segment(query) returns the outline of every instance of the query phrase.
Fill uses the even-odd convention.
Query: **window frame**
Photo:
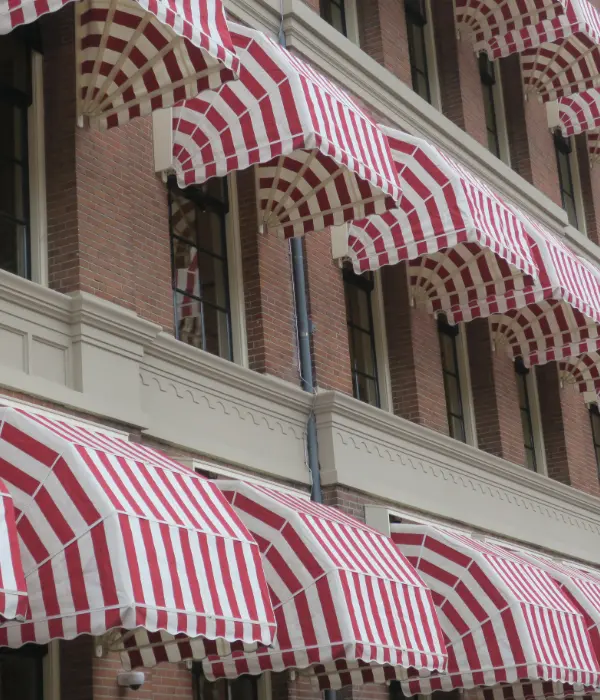
[[[535,367],[527,368],[522,364],[522,370],[519,366],[518,358],[515,362],[515,377],[519,374],[525,377],[525,385],[529,408],[529,412],[536,466],[535,473],[543,475],[547,475],[547,465],[543,432],[541,410]]]
[[[449,324],[443,314],[439,314],[436,319],[436,326],[439,337],[440,357],[441,362],[441,335],[446,334],[454,339],[456,378],[459,388],[463,427],[465,437],[464,441],[450,434],[451,426],[446,380],[447,373],[442,364],[441,366],[448,422],[449,434],[452,438],[462,443],[477,447],[477,436],[470,376],[470,368],[464,323],[460,323],[453,326]]]
[[[226,265],[225,273],[226,291],[229,309],[229,341],[231,348],[231,358],[222,358],[218,355],[204,351],[209,354],[248,368],[248,354],[245,315],[245,305],[243,284],[241,243],[239,227],[239,205],[235,172],[224,176],[227,196],[227,208],[224,214],[225,231],[224,236],[225,252],[224,261]],[[169,218],[170,220],[172,186],[177,186],[173,178],[169,178],[167,184],[169,196]],[[169,221],[169,239],[173,236]],[[175,317],[175,296],[174,298],[174,326],[177,321]],[[174,272],[173,261],[171,256],[171,272]],[[175,286],[172,293],[175,295]]]
[[[343,21],[343,29],[340,33],[354,43],[359,45],[359,37],[358,14],[356,0],[339,0]],[[335,29],[334,25],[332,24],[331,19],[327,17],[327,12],[323,9],[326,3],[329,7],[334,0],[320,0],[319,12],[322,19]]]
[[[598,441],[597,441],[594,428],[594,416],[598,417],[598,423],[600,423],[600,410],[596,401],[589,404],[590,423],[592,438],[592,444],[594,449],[598,476],[600,477],[600,424],[599,429]]]
[[[510,145],[507,126],[501,65],[501,61],[490,61],[486,53],[481,53],[478,59],[479,63],[479,74],[482,85],[484,103],[486,99],[486,88],[491,88],[490,93],[495,122],[496,138],[498,146],[498,152],[497,157],[506,164],[510,166]],[[482,61],[482,56],[486,58],[493,70],[493,78],[488,86],[481,65]],[[488,113],[484,104],[484,114]],[[486,133],[488,130],[486,118]]]
[[[437,57],[433,18],[431,4],[431,0],[422,0],[424,7],[426,21],[423,25],[423,38],[427,64],[426,68],[428,84],[429,101],[419,95],[423,99],[436,109],[441,110],[441,97],[439,85],[439,78],[437,66]],[[411,80],[413,73],[413,63],[410,56],[410,40],[408,36],[409,29],[408,27],[411,11],[407,9],[405,4],[406,25],[407,33],[407,42],[409,50],[409,60],[411,71]],[[418,94],[414,88],[413,86],[413,91]]]
[[[24,38],[28,45],[29,74],[31,95],[31,100],[26,112],[27,126],[26,146],[27,180],[26,206],[27,232],[27,268],[25,278],[44,286],[48,286],[48,255],[47,222],[46,178],[44,123],[44,95],[43,56],[37,49],[38,43],[34,38],[31,42]]]
[[[375,275],[371,272],[372,278],[368,279],[365,275],[358,275],[347,266],[342,268],[342,276],[346,306],[346,326],[348,333],[349,351],[351,363],[351,370],[353,393],[354,398],[376,408],[382,408],[381,384],[377,351],[376,330],[374,311],[374,300],[376,289]],[[367,294],[367,310],[370,328],[366,329],[358,326],[350,320],[347,310],[347,286],[353,286]],[[353,359],[353,351],[352,330],[368,335],[372,362],[375,374],[370,376],[364,372],[355,369]],[[376,401],[374,404],[361,398],[357,388],[356,378],[358,373],[375,384]]]
[[[257,676],[251,676],[256,680],[257,700],[272,700],[272,680],[270,671],[265,671]],[[202,700],[201,695],[197,690],[199,681],[202,674],[202,662],[189,661],[187,664],[192,676],[192,700]],[[224,681],[228,684],[235,679],[225,679],[218,679]],[[228,692],[228,696],[232,695]]]
[[[559,130],[555,130],[554,135],[555,159],[559,184],[559,189],[561,197],[561,205],[564,211],[568,212],[564,205],[564,195],[565,189],[559,161],[559,154],[566,155],[569,174],[572,190],[572,197],[575,214],[577,221],[574,223],[569,220],[569,224],[586,235],[585,211],[584,206],[576,144],[572,136],[564,138]]]

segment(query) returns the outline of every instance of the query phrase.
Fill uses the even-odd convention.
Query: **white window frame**
[[[538,388],[536,371],[535,367],[531,367],[526,376],[526,382],[528,394],[532,428],[536,463],[536,473],[547,476],[547,467],[545,446],[543,434],[541,411]]]
[[[236,173],[230,173],[227,177],[229,209],[226,219],[226,238],[231,321],[232,335],[232,350],[234,363],[247,368],[249,366],[246,324],[241,242],[239,223],[239,211]]]
[[[374,287],[371,298],[373,324],[378,383],[379,387],[380,408],[388,412],[393,412],[392,393],[387,340],[381,270],[374,271]]]
[[[459,380],[465,427],[466,444],[476,447],[478,446],[476,424],[470,370],[470,366],[468,353],[465,323],[458,323],[459,332],[456,337],[456,344],[459,373]]]
[[[500,158],[506,165],[510,166],[511,162],[510,155],[510,143],[508,135],[503,86],[501,68],[501,61],[494,61],[495,83],[492,89],[494,102],[496,123],[498,132]]]
[[[358,46],[360,45],[360,39],[358,15],[357,4],[356,0],[344,0],[344,9],[346,24],[346,37],[351,41]]]
[[[31,54],[32,64],[32,103],[28,111],[28,141],[29,195],[30,206],[29,219],[29,228],[31,259],[31,276],[33,281],[44,286],[48,286],[48,252],[45,154],[44,121],[44,95],[43,72],[43,56],[39,53],[32,50]]]
[[[43,660],[43,680],[44,700],[60,700],[61,696],[60,677],[60,644],[58,640],[54,640],[48,643],[47,652]]]
[[[425,25],[425,43],[427,58],[427,71],[429,75],[429,80],[431,100],[431,105],[439,111],[442,109],[436,46],[434,21],[432,11],[432,0],[425,0],[425,5],[427,16],[427,22]]]
[[[570,136],[571,148],[571,152],[569,155],[570,165],[573,182],[578,229],[582,233],[587,235],[586,229],[585,210],[581,181],[578,156],[577,151],[577,145],[575,141],[575,136]]]

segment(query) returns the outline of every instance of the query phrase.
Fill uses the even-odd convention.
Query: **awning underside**
[[[347,94],[314,70],[261,33],[236,25],[230,25],[235,47],[241,61],[240,80],[217,91],[185,103],[174,110],[174,167],[180,186],[200,184],[210,178],[257,164],[258,192],[264,229],[275,230],[287,237],[304,233],[388,210],[399,197],[399,185],[386,138],[381,131]]]
[[[204,90],[214,89],[235,78],[239,65],[228,30],[221,0],[200,0],[197,7],[180,0],[163,0],[159,3],[148,0],[81,0],[75,4],[78,46],[78,110],[80,116],[88,117],[104,127],[112,127],[197,95]],[[0,34],[7,33],[17,26],[35,21],[39,16],[59,9],[74,0],[40,2],[33,0],[12,1],[9,14],[0,11]]]

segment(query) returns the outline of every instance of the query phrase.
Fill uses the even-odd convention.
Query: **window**
[[[212,179],[200,186],[179,189],[172,177],[169,181],[169,216],[175,320],[175,335],[180,340],[215,355],[244,364],[245,344],[243,340],[243,293],[238,282],[241,278],[239,240],[234,229],[238,218],[229,214],[233,182],[224,177]]]
[[[429,0],[405,0],[405,8],[409,57],[411,68],[412,86],[414,91],[431,104],[438,101],[434,97],[434,87],[432,83],[432,72],[435,68],[434,53],[431,29],[431,24],[428,20]]]
[[[208,681],[203,674],[201,663],[195,661],[192,665],[193,689],[193,700],[270,700],[271,693],[270,684],[270,673],[264,673],[260,676],[243,675],[234,680],[222,679],[212,682]]]
[[[500,80],[500,73],[496,64],[489,59],[485,53],[480,53],[479,58],[479,71],[483,95],[488,149],[497,157],[508,163],[509,151],[502,91]]]
[[[600,473],[600,411],[596,403],[590,405],[589,411],[590,415],[593,442],[598,472]]]
[[[578,200],[580,193],[578,190],[578,180],[576,155],[573,148],[572,139],[563,137],[559,131],[555,131],[554,138],[562,206],[567,213],[569,222],[575,228],[579,228],[579,219],[580,203]],[[581,220],[583,223],[583,216]]]
[[[45,166],[43,152],[43,111],[42,58],[37,49],[40,44],[37,25],[33,24],[18,29],[0,38],[0,269],[43,283],[47,282],[46,226],[45,221]]]
[[[467,433],[460,372],[458,343],[459,327],[449,325],[444,317],[440,316],[438,320],[438,331],[440,343],[443,379],[450,436],[463,442],[467,442]]]
[[[3,649],[0,653],[0,699],[5,700],[44,700],[44,658],[48,647],[30,644],[15,650]]]
[[[376,352],[375,332],[373,316],[373,297],[375,286],[373,273],[366,273],[362,275],[357,275],[350,269],[344,268],[343,272],[347,317],[354,397],[369,404],[379,407],[381,404]]]
[[[358,20],[356,0],[320,0],[320,11],[321,17],[341,33],[355,43],[359,44],[358,25]]]
[[[31,64],[31,50],[22,35],[11,34],[0,39],[0,248],[0,268],[24,277],[31,277],[30,247],[28,142],[28,114],[32,101]]]
[[[517,358],[515,366],[519,405],[522,428],[525,453],[525,466],[532,471],[537,471],[537,459],[532,416],[531,401],[528,378],[530,372],[525,366],[521,358]]]

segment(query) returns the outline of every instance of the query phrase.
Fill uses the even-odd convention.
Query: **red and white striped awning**
[[[567,384],[575,384],[581,393],[586,393],[600,395],[600,352],[588,352],[580,356],[567,358],[559,361],[558,365],[561,381]]]
[[[350,224],[348,235],[349,254],[358,273],[405,260],[409,261],[411,288],[418,302],[424,302],[432,313],[456,307],[454,320],[463,320],[524,304],[529,298],[528,293],[539,276],[536,243],[528,233],[526,225],[494,191],[460,164],[426,141],[386,127],[381,127],[388,138],[399,177],[402,193],[396,208],[382,215]]]
[[[558,124],[564,136],[571,136],[587,132],[587,140],[590,163],[596,163],[600,158],[600,91],[596,89],[591,89],[558,100]]]
[[[464,26],[470,27],[475,39],[475,50],[487,52],[491,59],[495,59],[515,53],[521,54],[523,75],[526,91],[536,91],[544,101],[552,100],[600,85],[600,12],[587,0],[557,0],[551,3],[546,0],[522,0],[518,2],[491,2],[487,0],[473,4],[468,0],[457,0],[457,15]]]
[[[193,97],[204,90],[214,89],[236,77],[239,66],[227,27],[222,0],[198,0],[192,3],[187,0],[82,0],[76,4],[77,17],[79,114],[109,127],[124,123],[133,118]],[[58,10],[74,0],[8,0],[8,6],[0,9],[0,34],[6,34],[16,27],[37,20],[41,15]]]
[[[28,607],[26,586],[19,545],[13,500],[11,495],[4,483],[0,479],[0,624],[12,619],[24,620]]]
[[[521,685],[527,679],[596,686],[600,680],[600,667],[589,635],[585,618],[578,607],[546,570],[506,548],[440,526],[392,524],[392,539],[417,570],[431,589],[448,650],[448,673],[436,676],[416,678],[403,683],[405,694],[430,694],[435,691],[503,684]]]
[[[532,234],[537,240],[543,259],[541,284],[535,291],[535,300],[526,306],[491,317],[492,330],[498,344],[507,345],[512,357],[522,357],[527,365],[543,364],[550,361],[574,357],[600,349],[600,271],[591,264],[579,257],[556,237],[539,224],[526,218]]]
[[[259,674],[265,670],[304,669],[323,688],[383,681],[397,677],[399,669],[415,668],[420,672],[444,671],[446,654],[430,593],[419,576],[388,538],[339,510],[312,502],[305,498],[259,485],[230,481],[217,482],[260,546],[277,622],[277,639],[272,649],[230,656],[213,662],[209,659],[204,662],[205,672],[209,678]]]
[[[13,496],[29,605],[24,623],[7,623],[0,628],[0,646],[18,647],[27,642],[46,643],[53,639],[71,639],[81,634],[104,635],[109,648],[121,650],[125,664],[151,666],[159,662],[228,652],[237,645],[271,644],[274,635],[275,623],[258,546],[216,486],[153,449],[83,427],[12,408],[0,408],[0,476]]]
[[[380,213],[392,208],[401,194],[387,140],[381,130],[343,90],[260,32],[237,25],[229,24],[234,46],[241,63],[240,80],[177,106],[173,111],[174,167],[180,187],[203,183],[210,178],[256,165],[262,225],[265,230],[276,230],[288,237]]]

